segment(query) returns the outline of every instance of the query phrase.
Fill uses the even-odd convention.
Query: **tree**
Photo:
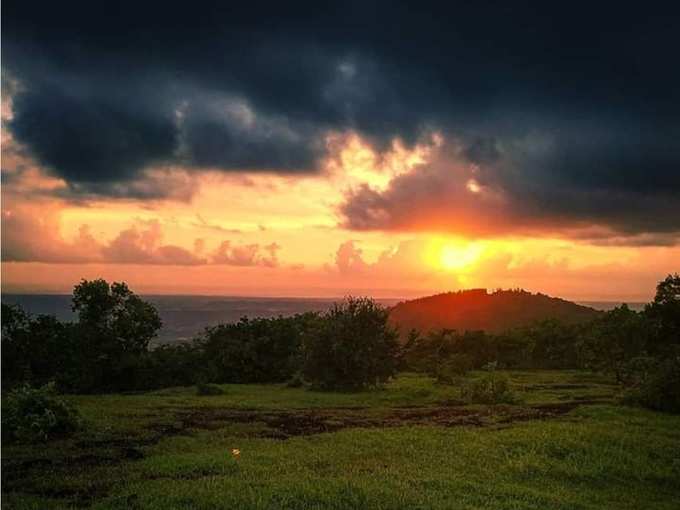
[[[302,335],[308,324],[316,320],[316,314],[308,313],[289,317],[242,319],[238,323],[222,324],[208,328],[198,342],[200,349],[204,352],[207,376],[213,382],[225,383],[268,382],[282,382],[290,378],[299,367],[299,354]]]
[[[30,322],[30,316],[19,306],[2,303],[1,308],[1,315],[2,319],[1,323],[2,339],[4,341],[11,341],[16,339],[18,335],[24,334],[28,329]]]
[[[67,327],[57,320],[55,316],[45,315],[31,316],[18,306],[2,304],[2,377],[3,383],[12,385],[18,382],[29,382],[33,384],[41,385],[57,379],[62,373],[72,354],[68,340]]]
[[[570,324],[554,319],[548,319],[534,323],[523,330],[533,349],[531,354],[533,366],[537,367],[558,369],[563,368],[576,368],[578,364],[578,355],[579,329],[577,325]]]
[[[629,309],[625,304],[607,312],[603,316],[592,323],[588,329],[584,330],[581,348],[581,358],[583,365],[589,368],[598,369],[615,374],[618,381],[623,381],[625,374],[626,366],[631,360],[644,354],[648,343],[649,326],[643,315]]]
[[[492,336],[487,334],[483,331],[466,330],[463,334],[458,335],[455,342],[455,352],[468,355],[471,359],[473,367],[479,368],[488,363],[497,360],[498,353],[496,345]]]
[[[22,308],[16,305],[9,305],[2,302],[1,309],[2,324],[1,329],[2,359],[1,368],[2,382],[5,387],[10,384],[23,380],[29,368],[29,361],[27,357],[27,343],[30,337],[30,317]]]
[[[527,328],[517,328],[495,336],[495,341],[497,353],[497,360],[502,367],[507,368],[526,368],[533,367],[533,354],[535,347],[535,338],[527,332]]]
[[[399,348],[397,331],[388,324],[389,312],[370,298],[349,298],[337,303],[314,324],[304,340],[304,374],[311,383],[326,389],[353,389],[381,384],[390,378],[396,372]]]
[[[671,353],[680,347],[680,275],[676,273],[669,275],[657,285],[654,301],[645,307],[644,314],[651,322],[652,338],[650,349],[654,354],[662,355]]]
[[[78,314],[78,322],[73,326],[72,336],[78,348],[76,353],[78,372],[70,372],[68,380],[72,389],[86,392],[112,390],[125,390],[136,389],[140,372],[143,368],[150,340],[155,337],[162,324],[158,313],[153,305],[144,301],[130,290],[125,283],[114,283],[110,285],[103,279],[89,281],[83,280],[74,288],[72,309]]]
[[[91,281],[83,280],[74,288],[72,310],[77,313],[80,325],[104,336],[114,338],[120,345],[122,349],[128,352],[143,352],[147,350],[150,340],[155,337],[162,324],[160,317],[154,306],[143,300],[129,289],[127,284],[114,282],[110,285],[103,278]]]

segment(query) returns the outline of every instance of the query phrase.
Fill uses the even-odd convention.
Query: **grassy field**
[[[575,371],[508,371],[521,403],[495,406],[462,405],[457,387],[436,385],[430,378],[404,373],[384,389],[354,393],[324,393],[273,385],[224,385],[225,395],[197,397],[195,388],[177,388],[141,394],[70,397],[86,419],[86,428],[73,437],[39,445],[2,445],[2,507],[39,509],[81,507],[105,508],[204,509],[426,508],[467,509],[603,509],[680,508],[680,417],[616,405],[616,386],[601,376]]]

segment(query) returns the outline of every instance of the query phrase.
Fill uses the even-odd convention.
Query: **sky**
[[[56,3],[6,0],[2,8],[2,292],[68,293],[81,278],[125,281],[139,293],[330,297],[350,294],[406,298],[465,288],[520,288],[578,300],[648,301],[657,282],[680,268],[680,69],[676,58],[680,15],[667,6],[598,2],[354,2],[173,2]]]

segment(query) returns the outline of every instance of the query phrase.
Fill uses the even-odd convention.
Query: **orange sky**
[[[3,132],[3,171],[12,177],[2,186],[3,240],[2,287],[4,292],[68,292],[80,278],[104,277],[111,280],[124,280],[140,293],[166,293],[301,296],[341,296],[349,293],[388,297],[408,297],[469,287],[518,287],[579,300],[646,300],[652,296],[655,283],[676,267],[680,252],[676,246],[622,246],[572,239],[568,235],[543,232],[538,235],[503,234],[480,237],[435,231],[358,231],[345,228],[338,208],[347,193],[364,185],[381,191],[396,177],[413,172],[430,163],[445,140],[435,135],[430,143],[408,150],[396,141],[389,153],[379,155],[353,133],[328,138],[329,155],[320,174],[298,177],[256,173],[223,174],[217,171],[191,175],[181,168],[160,168],[149,170],[146,186],[173,186],[177,196],[157,201],[59,198],[59,191],[67,189],[65,182],[50,176],[28,157],[20,153],[10,136]],[[471,176],[464,182],[471,199],[485,192]]]
[[[657,282],[680,270],[680,74],[673,65],[676,34],[662,10],[590,8],[588,16],[568,5],[492,7],[473,1],[447,9],[423,5],[340,3],[319,9],[273,2],[265,9],[247,2],[215,2],[208,8],[157,8],[138,1],[132,10],[119,3],[105,15],[76,3],[15,4],[3,12],[1,104],[2,292],[70,292],[82,277],[126,281],[136,292],[271,296],[341,296],[349,294],[405,298],[474,287],[518,288],[576,300],[645,301],[653,296]]]

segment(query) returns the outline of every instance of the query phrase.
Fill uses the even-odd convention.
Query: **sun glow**
[[[477,182],[477,181],[473,179],[469,179],[466,184],[466,189],[472,193],[478,193],[481,191],[481,187]]]
[[[479,243],[460,241],[440,241],[439,240],[431,243],[427,251],[426,258],[429,264],[435,267],[449,271],[463,272],[471,269],[478,260],[484,251],[484,247]]]

